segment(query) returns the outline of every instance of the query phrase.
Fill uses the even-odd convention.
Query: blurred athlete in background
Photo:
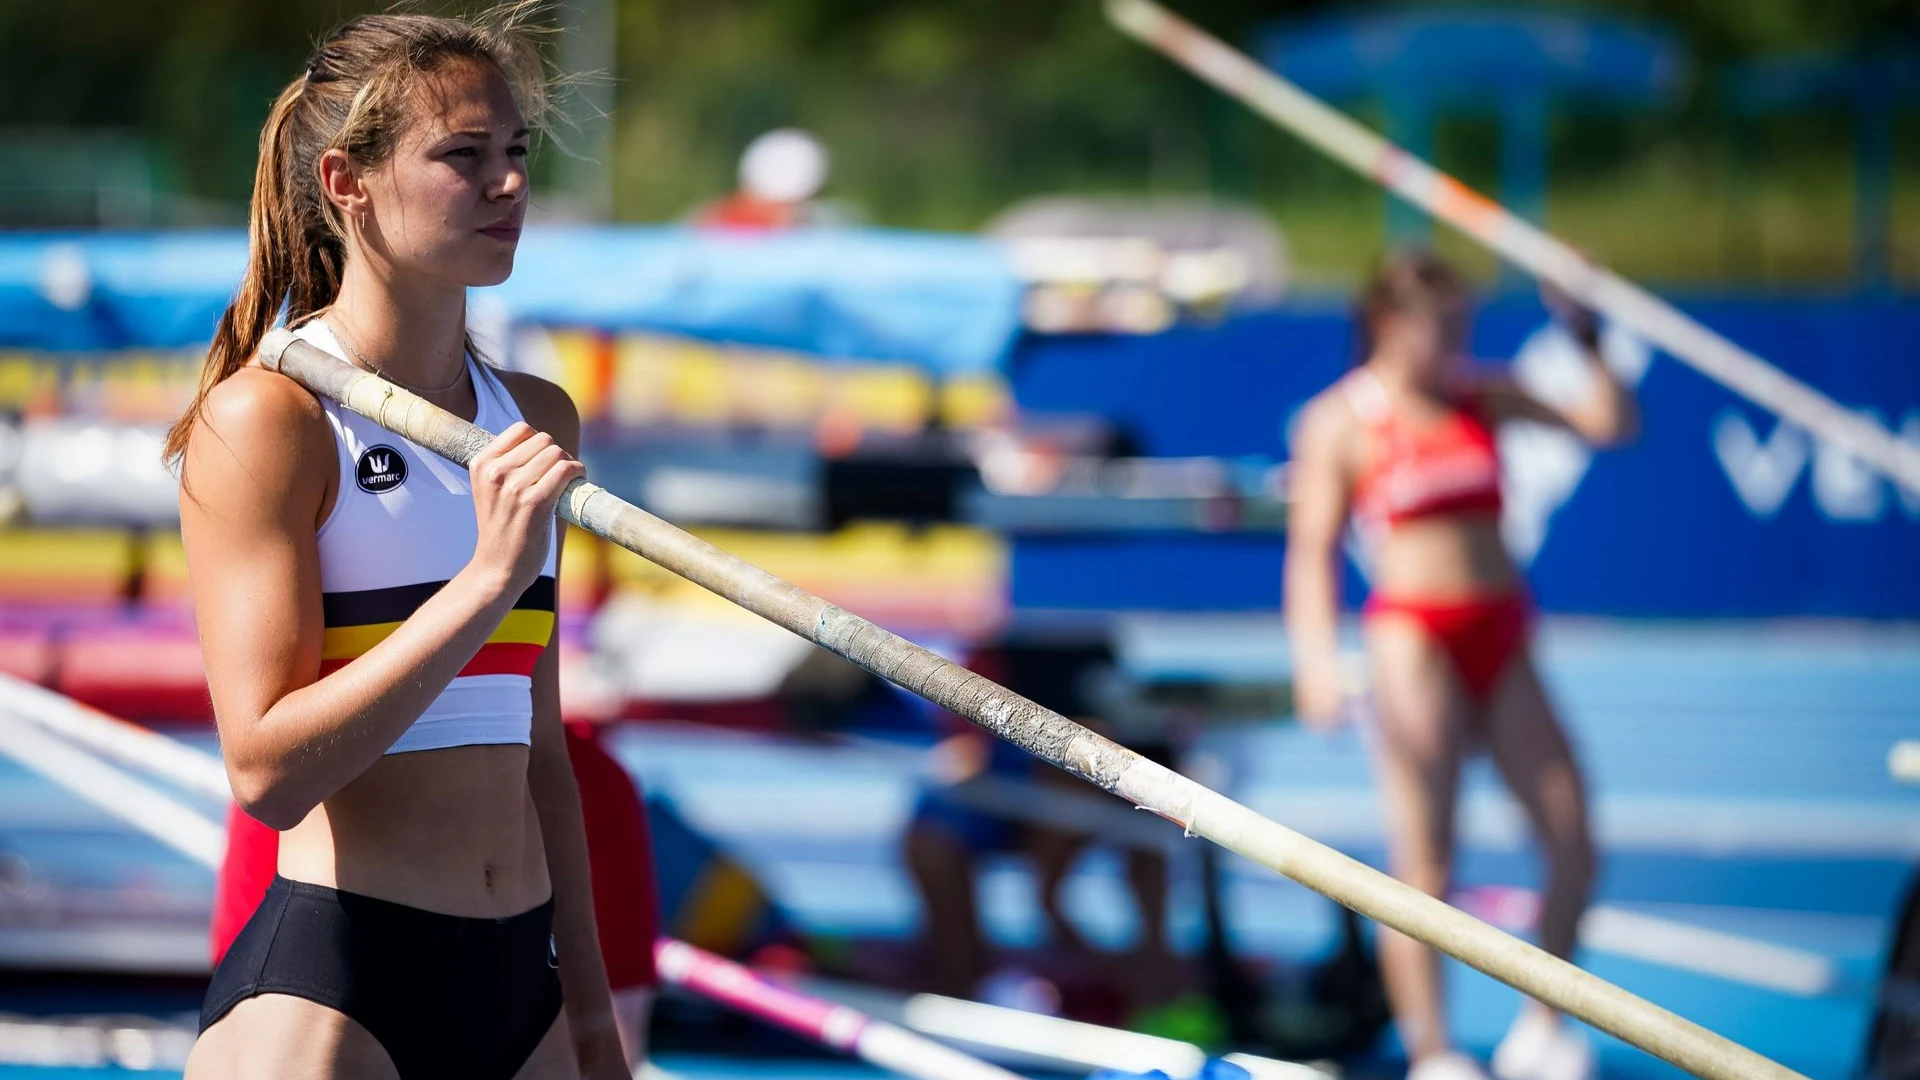
[[[1563,428],[1602,448],[1632,437],[1638,424],[1636,404],[1600,359],[1596,315],[1549,291],[1547,305],[1579,342],[1589,365],[1590,391],[1578,405],[1558,409],[1533,397],[1507,378],[1473,369],[1465,353],[1471,321],[1471,291],[1457,270],[1428,252],[1389,256],[1359,298],[1360,365],[1306,405],[1296,430],[1285,584],[1286,619],[1296,661],[1296,702],[1303,722],[1329,728],[1344,715],[1337,640],[1341,537],[1352,520],[1370,553],[1372,592],[1363,611],[1379,730],[1372,743],[1395,876],[1426,892],[1443,897],[1451,883],[1457,786],[1463,757],[1484,746],[1544,846],[1547,874],[1539,943],[1557,956],[1570,956],[1594,880],[1596,861],[1581,773],[1528,652],[1531,608],[1520,572],[1501,541],[1501,471],[1493,433],[1504,420],[1524,419]],[[1383,928],[1380,947],[1383,975],[1416,1080],[1474,1080],[1485,1075],[1473,1060],[1453,1049],[1445,1025],[1439,957],[1424,945]],[[1585,1080],[1593,1074],[1592,1051],[1584,1036],[1548,1009],[1530,1001],[1492,1059],[1500,1080]]]

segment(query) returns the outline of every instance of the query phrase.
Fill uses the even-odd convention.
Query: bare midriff
[[[1444,514],[1406,520],[1389,527],[1377,543],[1372,582],[1373,593],[1398,599],[1442,602],[1488,597],[1514,592],[1519,586],[1517,572],[1501,538],[1498,516],[1492,513]]]
[[[450,915],[493,919],[523,912],[546,901],[551,891],[540,828],[528,781],[529,748],[523,745],[476,745],[385,756],[283,835],[278,866],[282,876]]]

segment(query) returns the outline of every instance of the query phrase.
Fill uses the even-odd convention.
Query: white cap
[[[764,133],[752,141],[743,154],[739,166],[739,183],[744,191],[760,198],[781,202],[798,202],[812,197],[824,186],[830,167],[830,159],[826,148],[813,136],[799,128],[783,128]]]
[[[94,284],[85,254],[79,246],[71,243],[59,243],[47,249],[42,259],[40,279],[40,292],[49,302],[62,311],[76,311],[87,305]]]

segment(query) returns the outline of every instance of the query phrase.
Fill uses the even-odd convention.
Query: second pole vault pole
[[[559,516],[739,605],[1143,809],[1147,809],[1382,923],[1446,953],[1550,1005],[1708,1080],[1791,1080],[1799,1074],[1570,964],[1251,810],[992,682],[667,523],[584,479],[577,479],[561,495]],[[259,363],[448,459],[466,467],[493,435],[278,328],[262,341]]]
[[[1723,337],[1646,290],[1590,262],[1567,245],[1399,147],[1151,0],[1107,0],[1107,15],[1116,26],[1335,159],[1451,225],[1508,260],[1635,331],[1679,359],[1751,401],[1859,458],[1909,490],[1920,494],[1920,450]]]

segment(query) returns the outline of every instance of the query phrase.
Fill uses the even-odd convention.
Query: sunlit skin
[[[337,672],[318,678],[322,625],[317,533],[339,492],[334,435],[317,401],[289,380],[250,365],[213,389],[185,454],[182,525],[205,656],[230,780],[243,809],[282,832],[281,875],[453,915],[502,918],[553,898],[566,1010],[517,1075],[524,1078],[627,1077],[593,925],[578,798],[559,723],[557,653],[549,648],[533,672],[533,745],[464,746],[388,757],[383,752],[452,679],[543,566],[559,491],[577,475],[578,416],[563,391],[538,379],[501,373],[526,417],[490,444],[470,471],[480,541],[472,561],[386,640]],[[510,273],[527,198],[526,124],[505,81],[489,63],[450,63],[424,79],[391,158],[369,168],[332,149],[317,164],[323,193],[343,226],[348,254],[340,292],[325,317],[367,363],[405,385],[450,388],[430,399],[471,420],[478,402],[464,366],[465,289],[500,282]],[[379,1041],[344,1015],[300,997],[267,994],[241,1002],[197,1042],[187,1067],[188,1077],[394,1077]]]
[[[1581,774],[1527,652],[1512,661],[1485,707],[1466,694],[1447,655],[1418,622],[1399,614],[1367,619],[1366,633],[1379,738],[1370,740],[1396,877],[1434,895],[1445,895],[1452,870],[1455,798],[1461,762],[1471,749],[1485,746],[1544,847],[1548,872],[1539,941],[1558,956],[1570,955],[1596,870]],[[1303,411],[1295,438],[1285,591],[1298,713],[1304,722],[1323,731],[1339,725],[1344,712],[1337,638],[1340,552],[1359,477],[1375,448],[1346,395],[1335,388],[1314,398]],[[1521,578],[1502,542],[1498,518],[1483,513],[1422,517],[1392,526],[1373,551],[1371,587],[1388,595],[1437,602],[1512,593]],[[1395,416],[1413,429],[1441,422],[1457,406],[1456,389],[1470,374],[1465,351],[1470,312],[1459,310],[1403,310],[1387,312],[1372,326],[1374,347],[1365,364],[1379,380]],[[1505,378],[1480,376],[1477,383],[1493,422],[1524,419],[1560,427],[1599,447],[1630,438],[1638,423],[1634,404],[1589,344],[1585,351],[1593,388],[1586,400],[1566,409],[1547,405]],[[1416,1060],[1448,1051],[1438,960],[1431,950],[1397,933],[1383,930],[1380,949],[1387,990],[1410,1057]],[[1564,310],[1564,299],[1549,295],[1549,305]]]

